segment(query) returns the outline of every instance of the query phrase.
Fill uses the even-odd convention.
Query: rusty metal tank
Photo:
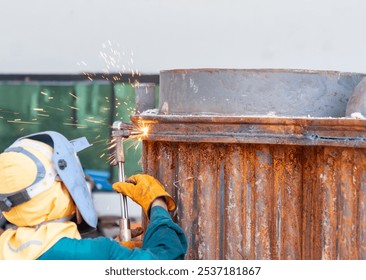
[[[149,126],[149,134],[143,142],[143,171],[159,179],[178,202],[178,208],[173,217],[186,233],[189,245],[187,259],[337,259],[366,259],[366,120],[345,117],[346,106],[355,88],[365,76],[364,74],[321,71],[288,70],[205,69],[163,70],[160,75],[159,111],[155,114],[142,114],[131,116],[132,122]]]

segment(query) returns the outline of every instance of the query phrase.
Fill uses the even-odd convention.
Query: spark
[[[67,104],[68,107],[74,110],[79,110],[79,108],[68,105]]]
[[[49,117],[49,115],[45,114],[37,114],[37,116]]]
[[[38,122],[33,122],[21,121],[20,119],[17,119],[13,120],[8,120],[7,122],[13,123],[26,124],[41,124]]]
[[[141,142],[137,142],[135,146],[135,152],[137,150]]]
[[[143,133],[143,135],[141,135],[146,137],[147,136],[149,131],[149,127],[147,126],[143,127],[142,126],[141,130]]]
[[[88,119],[83,119],[87,122],[98,124],[104,124],[104,123],[101,119],[100,121]]]
[[[177,188],[181,188],[181,186],[177,185],[181,182],[182,182],[193,179],[195,178],[191,176],[190,177],[184,178],[180,180],[173,182],[173,185]]]
[[[131,137],[132,138],[128,138],[124,140],[124,147],[126,151],[130,150],[131,148],[135,147],[135,150],[138,149],[135,146],[136,144],[137,143],[137,147],[138,146],[140,142],[137,142],[136,142],[136,139],[135,139]]]
[[[95,144],[103,142],[106,142],[110,139],[104,139],[100,140],[92,142],[92,144]]]
[[[62,123],[65,125],[78,127],[76,128],[86,128],[89,126],[80,124],[66,123]]]
[[[42,108],[33,108],[34,111],[39,111],[44,112],[44,109]]]
[[[57,110],[62,111],[64,111],[64,109],[50,106],[44,106],[46,107]]]
[[[48,96],[48,93],[41,91],[40,93],[46,96]]]
[[[69,96],[70,95],[74,98],[78,100],[79,98],[75,95],[73,93],[69,92]]]
[[[110,146],[107,147],[108,150],[110,150],[116,147],[116,143],[112,143],[112,142],[111,140]]]
[[[143,123],[142,124],[138,124],[136,129],[141,132],[143,133],[139,135],[137,135],[133,138],[138,138],[136,139],[140,141],[144,138],[148,136],[149,130],[149,126]]]

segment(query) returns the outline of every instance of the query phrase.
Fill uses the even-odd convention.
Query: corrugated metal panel
[[[175,217],[186,233],[189,243],[187,259],[366,259],[365,237],[366,223],[365,215],[366,167],[365,150],[356,148],[247,144],[192,143],[144,141],[144,170],[162,181],[178,202],[178,210]]]
[[[366,216],[365,212],[366,186],[366,123],[364,119],[344,118],[349,98],[354,95],[355,88],[365,78],[365,74],[322,71],[231,69],[179,69],[160,72],[159,114],[131,116],[133,122],[149,126],[149,135],[144,139],[143,170],[161,180],[177,200],[179,207],[174,217],[186,233],[189,243],[187,259],[366,259]]]

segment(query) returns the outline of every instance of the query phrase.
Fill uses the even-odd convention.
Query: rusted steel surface
[[[206,69],[162,71],[160,77],[159,111],[157,115],[137,115],[131,117],[133,123],[149,126],[149,132],[143,143],[143,171],[161,180],[178,203],[178,210],[173,216],[186,233],[189,245],[186,259],[366,259],[366,119],[345,118],[346,106],[356,87],[366,75],[360,74],[320,71]]]
[[[156,141],[199,142],[234,143],[282,144],[291,145],[324,145],[366,148],[366,121],[361,119],[339,118],[301,118],[249,117],[187,116],[166,116],[162,115],[142,116],[131,116],[132,121],[138,123],[142,123],[149,126],[149,139]]]
[[[155,83],[139,83],[135,85],[135,105],[136,113],[139,114],[147,110],[156,108],[155,107],[155,87],[156,89]]]
[[[348,101],[358,83],[359,83],[366,74],[329,71],[290,70],[284,69],[180,69],[176,70],[160,71],[159,112],[163,114],[202,114],[225,115],[269,115],[294,117],[299,116],[310,117],[344,117]]]
[[[366,199],[366,153],[364,149],[326,146],[305,146],[253,144],[197,143],[153,141],[145,140],[143,168],[148,173],[155,176],[162,181],[178,202],[178,209],[174,217],[186,233],[189,244],[187,259],[366,259],[365,237],[366,229],[365,207]]]

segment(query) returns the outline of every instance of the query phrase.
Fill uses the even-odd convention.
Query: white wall
[[[118,54],[110,51],[119,51],[121,58],[109,71],[114,72],[121,71],[123,67],[137,69],[143,74],[156,73],[163,69],[220,67],[225,68],[288,68],[322,70],[334,70],[356,72],[366,72],[365,54],[366,44],[365,28],[366,24],[366,1],[360,0],[192,0],[177,1],[171,0],[65,0],[61,1],[39,0],[0,0],[0,74],[31,73],[80,73],[84,70],[92,72],[103,72],[107,64],[118,59]],[[111,56],[104,61],[100,54],[101,51]]]

